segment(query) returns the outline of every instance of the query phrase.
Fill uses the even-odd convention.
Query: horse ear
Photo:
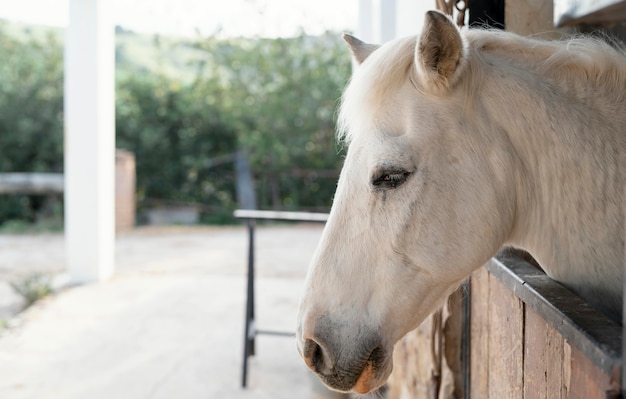
[[[344,34],[343,38],[348,44],[350,48],[355,60],[359,65],[363,63],[368,56],[374,51],[380,47],[379,45],[369,44],[364,42],[360,40],[355,37],[348,34]]]
[[[416,47],[415,58],[416,67],[421,78],[425,80],[426,84],[433,83],[437,86],[446,88],[453,84],[463,66],[466,55],[465,45],[458,28],[446,15],[436,11],[429,11],[426,15],[423,30]]]

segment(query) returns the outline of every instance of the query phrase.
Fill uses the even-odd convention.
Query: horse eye
[[[377,188],[390,189],[396,188],[406,181],[411,172],[405,171],[388,171],[382,173],[377,177],[372,180],[372,185]]]

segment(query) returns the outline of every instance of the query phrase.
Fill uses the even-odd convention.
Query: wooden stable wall
[[[415,330],[411,332],[396,345],[394,352],[394,369],[388,381],[388,399],[407,399],[422,398],[427,399],[462,398],[461,346],[461,293],[458,291],[449,297],[444,307],[429,317]]]
[[[559,320],[554,327],[521,299],[497,277],[486,268],[480,268],[471,278],[471,350],[470,371],[471,375],[470,398],[548,399],[569,398],[591,399],[596,398],[608,398],[607,392],[619,392],[619,368],[611,357],[614,353],[607,354],[605,358],[591,355],[582,351],[555,328],[563,324]],[[543,272],[535,271],[536,276],[542,276]],[[584,349],[590,349],[585,343]],[[621,338],[617,336],[618,343]]]
[[[616,398],[619,391],[621,336],[622,328],[592,309],[578,297],[517,255],[508,255],[501,260],[493,260],[472,274],[469,293],[455,293],[448,301],[443,312],[430,317],[426,322],[397,345],[394,355],[394,371],[389,381],[389,399],[405,399],[414,398],[437,399],[467,398],[478,399],[549,399],[570,398],[575,399]],[[470,302],[469,339],[470,360],[464,365],[461,360],[462,312],[461,302],[464,294]],[[465,372],[470,387],[462,386]],[[464,394],[464,389],[469,389],[469,395]]]

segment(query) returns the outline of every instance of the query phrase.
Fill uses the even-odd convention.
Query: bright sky
[[[340,31],[345,30],[354,31],[357,23],[358,0],[106,0],[113,3],[116,24],[138,32],[180,35],[195,35],[196,29],[204,35],[208,35],[220,30],[225,35],[264,36],[294,36],[303,28],[307,33],[316,34],[329,29]],[[0,18],[32,24],[55,26],[67,26],[69,0],[0,0]]]

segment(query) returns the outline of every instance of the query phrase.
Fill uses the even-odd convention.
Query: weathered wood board
[[[457,359],[461,340],[460,327],[453,329],[456,333],[436,335],[432,317],[396,347],[394,372],[390,381],[389,399],[425,398],[442,399],[470,398],[475,399],[495,398],[528,399],[611,399],[611,393],[619,391],[620,360],[616,358],[615,341],[621,334],[621,329],[608,323],[599,331],[609,331],[611,338],[602,342],[596,342],[591,338],[596,332],[586,330],[584,325],[572,328],[571,312],[562,314],[563,319],[555,318],[555,309],[551,308],[546,316],[537,301],[529,305],[519,298],[527,298],[528,292],[520,294],[520,288],[538,282],[538,291],[546,290],[546,277],[519,258],[512,271],[494,274],[484,267],[474,272],[471,278],[470,358],[468,367],[470,376],[469,395],[464,395],[460,385],[462,368],[457,366],[449,367],[446,357],[432,356],[433,339],[440,339],[443,353],[454,353],[447,358]],[[446,320],[460,320],[460,308],[448,305],[443,313],[444,326]],[[563,298],[563,286],[555,287],[559,298]],[[543,292],[542,302],[551,299]],[[598,325],[592,320],[591,329]],[[445,346],[453,346],[453,350],[447,350]],[[432,378],[441,374],[441,379]]]

